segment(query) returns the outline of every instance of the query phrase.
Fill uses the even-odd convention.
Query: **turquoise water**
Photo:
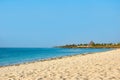
[[[59,48],[0,48],[0,66],[10,65],[17,64],[21,63],[34,61],[39,60],[45,59],[58,57],[71,55],[80,54],[86,53],[99,52],[111,50],[112,49],[92,49],[88,48],[84,49],[75,49]]]

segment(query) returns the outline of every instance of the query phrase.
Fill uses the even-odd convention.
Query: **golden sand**
[[[37,61],[33,63],[22,64],[18,65],[12,66],[1,67],[0,70],[0,80],[120,80],[120,49],[116,49],[111,51],[103,52],[96,53],[84,55],[79,55],[67,57],[60,58],[52,60],[42,61]]]

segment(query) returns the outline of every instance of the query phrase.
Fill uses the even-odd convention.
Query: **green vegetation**
[[[95,43],[92,41],[88,44],[71,44],[62,46],[58,46],[56,47],[63,48],[120,48],[120,43]]]

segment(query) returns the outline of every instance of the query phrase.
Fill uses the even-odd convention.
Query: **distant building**
[[[88,47],[90,47],[94,46],[95,43],[93,41],[89,41],[91,42],[88,44]]]

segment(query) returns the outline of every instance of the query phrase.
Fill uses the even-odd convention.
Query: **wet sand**
[[[0,80],[120,80],[120,49],[115,49],[115,50],[104,52],[95,53],[91,54],[78,55],[65,57],[61,58],[51,59],[43,61],[38,61],[30,63],[22,64],[11,66],[0,67]]]

